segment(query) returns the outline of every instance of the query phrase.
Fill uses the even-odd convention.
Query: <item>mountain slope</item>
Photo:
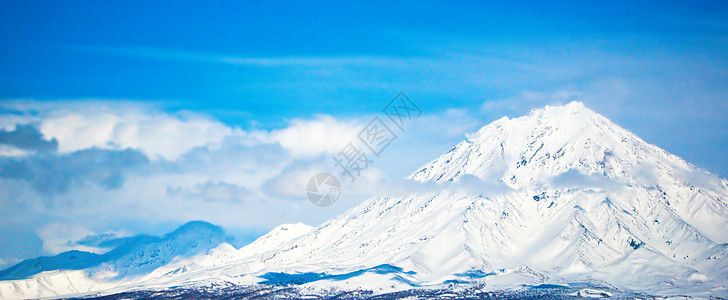
[[[159,241],[158,237],[143,235],[109,240],[117,246],[103,254],[98,254],[90,252],[75,250],[64,252],[54,256],[47,256],[24,260],[20,263],[0,271],[0,280],[11,280],[28,278],[36,274],[47,271],[60,270],[80,270],[93,267],[98,265],[118,259],[128,254],[137,248],[143,245]]]
[[[170,262],[173,258],[181,256],[191,256],[211,249],[225,241],[223,228],[201,221],[193,221],[183,225],[174,231],[160,238],[152,236],[142,235],[123,239],[123,243],[108,252],[101,255],[93,253],[75,250],[66,252],[50,257],[43,257],[26,260],[5,270],[0,271],[0,280],[23,279],[44,271],[61,270],[81,270],[104,264],[96,269],[117,272],[120,277],[130,274],[144,274]]]
[[[266,269],[343,270],[362,269],[382,264],[391,264],[414,272],[418,286],[463,279],[456,275],[479,269],[486,274],[502,270],[521,270],[536,282],[572,280],[601,280],[621,287],[659,293],[703,293],[726,286],[728,242],[728,183],[698,169],[679,158],[645,142],[579,103],[536,110],[527,116],[511,120],[505,118],[488,125],[444,155],[421,168],[410,177],[424,184],[438,184],[440,191],[373,199],[301,237],[283,245],[281,251],[263,260]],[[475,188],[464,192],[450,188],[449,182],[472,181],[476,175]]]
[[[93,270],[93,272],[113,272],[118,277],[133,275],[146,274],[160,267],[169,263],[174,259],[180,257],[187,257],[202,253],[214,248],[226,241],[224,230],[220,227],[201,221],[194,221],[185,224],[174,231],[164,236],[157,242],[145,244],[135,248],[127,254],[111,261],[105,263]]]
[[[89,252],[74,250],[61,253],[54,256],[47,256],[30,259],[25,260],[15,265],[4,270],[0,271],[0,280],[10,280],[23,279],[42,272],[61,269],[66,270],[81,270],[99,264],[103,261],[101,255]]]
[[[432,181],[436,182],[451,181],[466,174],[475,175],[485,180],[501,182],[513,188],[517,188],[562,182],[568,184],[569,174],[599,175],[596,182],[572,182],[577,185],[592,184],[602,188],[628,186],[634,186],[659,192],[661,200],[669,205],[682,218],[718,243],[728,243],[728,203],[728,181],[703,172],[678,157],[644,141],[577,102],[573,102],[568,105],[535,110],[527,116],[511,120],[503,118],[483,128],[439,158],[427,164],[411,175],[411,179],[423,182]]]

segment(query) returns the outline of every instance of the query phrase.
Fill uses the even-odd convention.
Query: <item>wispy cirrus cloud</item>
[[[426,58],[414,57],[407,58],[392,56],[354,55],[322,56],[291,56],[263,57],[243,56],[211,53],[184,51],[185,50],[145,47],[116,47],[94,46],[82,46],[75,45],[62,47],[70,50],[81,51],[106,55],[126,56],[146,59],[165,60],[174,60],[225,64],[245,66],[277,67],[292,66],[314,67],[337,66],[378,65],[402,65],[414,62],[428,61]]]
[[[497,66],[540,73],[551,73],[555,71],[553,67],[547,68],[536,63],[510,58],[502,51],[485,51],[476,48],[466,53],[449,50],[445,51],[432,49],[417,55],[381,55],[359,54],[327,55],[250,56],[241,55],[199,52],[176,49],[152,47],[119,47],[76,45],[63,45],[62,49],[113,56],[122,56],[142,59],[183,61],[255,67],[308,67],[312,68],[331,67],[386,67],[390,68],[427,69],[474,68],[492,66]]]

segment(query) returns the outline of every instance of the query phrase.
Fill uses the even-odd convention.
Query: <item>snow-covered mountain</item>
[[[75,250],[65,252],[54,256],[29,259],[7,269],[0,271],[0,280],[21,279],[46,271],[61,270],[80,270],[94,267],[94,271],[103,270],[116,273],[119,277],[131,274],[146,274],[178,257],[191,256],[210,250],[227,240],[223,228],[201,221],[193,221],[183,225],[174,231],[161,237],[142,235],[121,239],[123,242],[104,254],[99,254]]]
[[[192,221],[161,237],[142,235],[120,239],[124,242],[104,254],[98,254],[75,250],[62,253],[55,256],[29,259],[7,269],[0,271],[0,280],[10,280],[0,282],[0,299],[20,297],[37,297],[81,293],[114,285],[104,283],[113,282],[137,275],[145,275],[171,262],[204,253],[227,241],[223,228],[201,221]]]
[[[0,271],[0,280],[14,280],[26,278],[45,271],[58,270],[79,270],[100,264],[103,260],[103,256],[98,254],[84,251],[72,250],[53,256],[45,256],[32,259],[28,259],[6,269]]]
[[[516,119],[504,118],[484,127],[443,155],[414,172],[409,178],[419,186],[411,193],[373,198],[314,229],[301,224],[279,227],[248,246],[238,249],[224,243],[214,249],[190,258],[156,263],[146,269],[157,268],[146,276],[101,277],[92,270],[82,273],[64,273],[69,280],[57,280],[58,273],[43,273],[24,281],[0,282],[0,296],[32,297],[107,290],[112,285],[114,291],[143,287],[152,288],[222,282],[237,284],[297,284],[303,287],[361,289],[379,291],[458,285],[483,285],[488,289],[513,289],[544,284],[584,283],[658,295],[728,296],[728,181],[709,174],[641,139],[575,101],[565,106],[548,106]],[[53,286],[17,287],[30,281],[53,281]],[[79,278],[86,280],[85,289],[63,290]],[[138,267],[125,263],[122,275],[132,274]]]

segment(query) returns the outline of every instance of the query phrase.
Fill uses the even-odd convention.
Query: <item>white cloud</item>
[[[218,182],[206,181],[208,182],[195,184],[193,188],[183,187],[168,187],[166,193],[168,197],[184,199],[195,201],[207,201],[238,202],[253,198],[255,196],[251,191],[244,187],[224,182]]]
[[[174,160],[184,153],[196,147],[220,143],[226,136],[231,134],[234,130],[219,122],[207,119],[201,116],[193,115],[183,117],[157,112],[146,113],[142,112],[130,112],[114,113],[106,112],[86,114],[75,112],[62,111],[53,113],[41,121],[40,129],[46,138],[54,138],[59,142],[58,152],[71,152],[94,147],[106,149],[121,149],[128,148],[137,149],[152,159],[163,158],[169,160]]]
[[[327,115],[317,115],[313,120],[295,119],[291,121],[289,126],[283,129],[271,131],[263,140],[273,141],[278,143],[283,147],[290,151],[292,155],[299,157],[304,156],[317,156],[326,153],[336,153],[342,149],[348,142],[354,138],[356,134],[361,128],[360,123],[356,121],[345,121],[339,120]]]
[[[28,151],[20,149],[19,148],[7,145],[0,144],[0,156],[15,157],[20,157],[28,155],[34,153],[33,151]]]
[[[496,100],[489,100],[482,103],[480,109],[482,113],[499,115],[508,114],[518,116],[525,114],[528,110],[551,104],[561,104],[568,103],[575,100],[581,100],[584,92],[570,89],[563,89],[554,91],[526,90],[521,91],[518,95],[504,99]]]
[[[0,117],[0,130],[11,131],[15,130],[18,124],[25,124],[39,120],[36,118],[28,115],[6,114],[2,114]]]
[[[0,258],[0,270],[5,269],[14,265],[22,261],[21,259],[15,258],[4,259]]]
[[[263,187],[268,194],[277,198],[301,200],[306,198],[305,190],[309,181],[314,175],[323,172],[327,172],[332,174],[337,177],[341,184],[342,190],[342,196],[353,198],[360,200],[373,196],[385,183],[387,179],[386,176],[380,169],[373,166],[369,166],[358,174],[351,173],[355,176],[353,182],[351,177],[345,174],[341,174],[341,170],[336,169],[330,157],[326,157],[312,161],[297,161],[282,170],[278,175],[271,178],[264,183]]]
[[[153,160],[164,159],[172,161],[196,147],[217,147],[227,138],[237,139],[250,145],[278,143],[295,157],[314,157],[324,154],[337,152],[360,130],[361,124],[356,120],[340,120],[328,115],[317,115],[311,119],[292,119],[285,128],[270,130],[245,131],[224,124],[205,115],[186,112],[170,113],[152,105],[133,102],[118,103],[107,101],[80,100],[63,103],[36,102],[28,100],[5,103],[3,107],[27,113],[23,115],[0,115],[0,126],[10,131],[18,124],[36,124],[46,140],[57,139],[59,153],[67,153],[89,148],[116,149],[132,148],[140,151]],[[16,154],[6,149],[7,154]]]
[[[293,198],[300,199],[305,197],[305,192],[307,184],[311,177],[321,172],[327,172],[328,167],[325,162],[321,160],[309,163],[307,162],[298,162],[291,165],[281,171],[280,174],[270,179],[264,183],[265,190],[272,196],[284,198]]]
[[[53,255],[72,250],[78,250],[94,252],[98,250],[91,247],[75,245],[73,242],[88,236],[94,235],[94,232],[80,226],[61,223],[52,223],[47,225],[38,232],[38,236],[43,240],[43,249]]]

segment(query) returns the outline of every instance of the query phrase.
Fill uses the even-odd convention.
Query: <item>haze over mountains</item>
[[[563,106],[548,106],[516,119],[503,118],[482,128],[446,153],[415,171],[409,178],[419,188],[404,194],[375,197],[314,229],[304,224],[282,225],[240,250],[225,242],[223,230],[207,223],[193,222],[163,237],[130,241],[103,255],[78,252],[63,253],[55,257],[29,260],[0,273],[0,289],[1,298],[47,297],[219,283],[236,284],[294,284],[305,288],[387,291],[448,285],[483,285],[488,289],[514,289],[545,284],[583,283],[657,295],[727,296],[728,287],[728,181],[705,172],[654,145],[649,144],[576,101]]]

